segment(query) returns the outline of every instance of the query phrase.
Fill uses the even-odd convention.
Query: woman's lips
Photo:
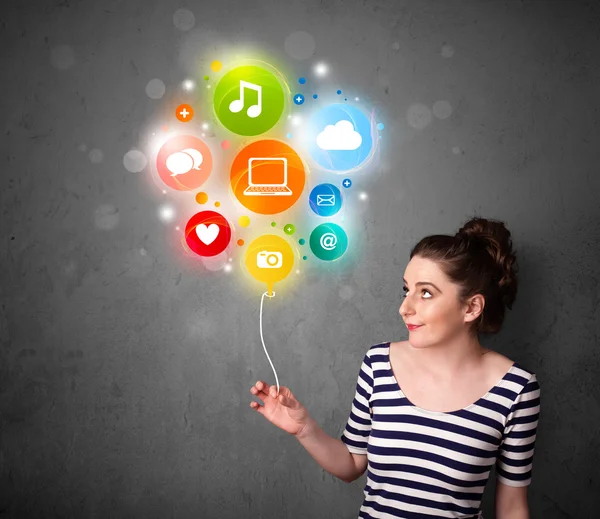
[[[421,327],[423,325],[414,326],[416,325],[407,325],[407,328],[411,331],[415,330]]]

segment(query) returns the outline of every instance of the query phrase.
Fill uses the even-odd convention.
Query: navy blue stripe
[[[464,492],[451,490],[442,486],[418,482],[408,479],[397,478],[389,476],[379,476],[369,471],[369,480],[379,483],[384,483],[396,485],[399,487],[404,487],[437,494],[450,496],[455,499],[460,500],[476,500],[481,499],[483,495],[483,491],[473,492]],[[480,481],[479,485],[484,486]]]
[[[434,436],[420,433],[415,433],[404,431],[393,431],[374,429],[370,433],[372,437],[381,438],[392,440],[401,440],[419,442],[444,448],[452,451],[470,456],[485,458],[490,458],[495,457],[495,451],[485,450],[480,449],[464,444],[442,438],[438,436]],[[433,435],[436,432],[432,431]]]
[[[524,481],[530,478],[532,474],[531,470],[521,474],[515,473],[508,473],[499,466],[497,466],[496,469],[497,474],[509,480],[514,481]]]
[[[490,465],[474,465],[454,460],[450,458],[429,452],[419,450],[400,447],[397,448],[388,446],[384,447],[380,447],[368,444],[368,452],[374,454],[382,456],[398,456],[411,457],[417,459],[425,460],[443,465],[452,469],[470,474],[480,474],[490,470]]]
[[[472,487],[484,485],[489,474],[476,481],[459,480],[441,472],[429,468],[406,464],[390,463],[381,463],[370,461],[368,465],[371,468],[382,471],[390,471],[402,473],[408,473],[417,474],[439,480],[450,485],[466,487]],[[371,474],[369,470],[369,478]]]
[[[499,444],[499,438],[482,432],[475,429],[466,428],[466,427],[451,423],[447,423],[437,419],[419,416],[415,416],[398,414],[380,414],[375,411],[380,405],[381,400],[373,401],[373,422],[398,423],[414,424],[434,428],[438,430],[446,431],[483,441],[496,446]],[[502,424],[498,424],[495,430],[500,430]]]
[[[503,462],[504,463],[509,466],[517,467],[521,467],[529,465],[531,463],[533,456],[529,456],[528,458],[524,459],[514,459],[508,458],[502,455],[498,456],[498,460]]]
[[[369,487],[368,492],[369,496],[374,495],[380,495],[386,498],[404,502],[410,504],[428,507],[433,510],[442,510],[457,511],[464,510],[471,514],[478,511],[474,508],[469,508],[457,507],[451,503],[440,503],[433,501],[415,497],[391,493],[381,489],[372,489]],[[434,515],[400,510],[372,501],[367,497],[364,502],[363,506],[372,508],[380,512],[389,514],[395,517],[411,519],[439,519],[439,515]]]

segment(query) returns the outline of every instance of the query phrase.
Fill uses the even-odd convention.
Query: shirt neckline
[[[503,384],[507,378],[518,365],[515,361],[504,375],[487,393],[471,404],[461,409],[450,411],[433,411],[422,408],[413,404],[407,396],[402,390],[394,374],[391,366],[390,355],[389,356],[390,350],[391,342],[387,342],[387,362],[392,379],[398,391],[411,407],[423,413],[437,415],[453,415],[469,410],[477,405],[488,397],[492,392],[495,389]]]

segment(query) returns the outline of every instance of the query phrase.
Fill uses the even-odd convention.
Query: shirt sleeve
[[[371,421],[370,400],[373,389],[373,373],[371,365],[371,361],[368,350],[363,360],[358,377],[356,387],[354,398],[352,402],[350,415],[340,439],[344,442],[351,453],[360,454],[367,454],[367,443],[371,428]]]
[[[532,375],[516,399],[508,416],[497,458],[496,466],[497,480],[509,486],[516,487],[528,486],[531,482],[533,457],[540,410],[540,388],[535,374]]]

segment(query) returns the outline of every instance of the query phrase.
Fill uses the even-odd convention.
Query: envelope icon
[[[335,204],[335,195],[333,194],[317,194],[317,206],[334,206]]]

